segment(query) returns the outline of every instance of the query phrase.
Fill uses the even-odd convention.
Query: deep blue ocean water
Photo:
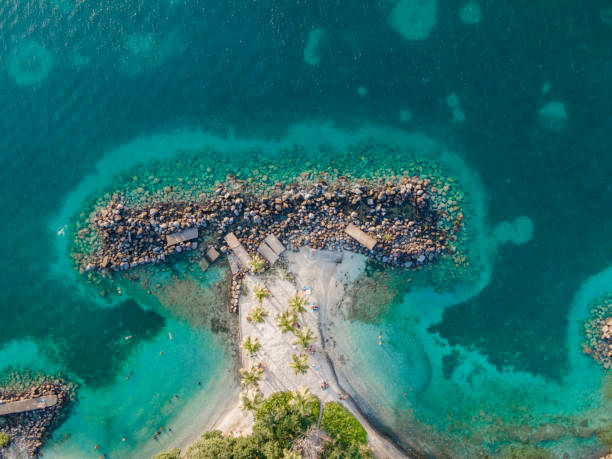
[[[505,368],[560,382],[571,370],[567,323],[574,296],[586,279],[609,266],[612,252],[609,235],[612,216],[612,84],[612,26],[601,20],[601,11],[610,6],[608,1],[479,1],[483,16],[479,24],[463,24],[458,14],[465,1],[438,1],[435,24],[426,40],[408,41],[389,25],[390,2],[296,1],[292,2],[183,0],[116,2],[64,0],[5,0],[0,6],[0,159],[1,201],[0,352],[6,363],[58,368],[80,380],[87,390],[113,390],[127,367],[144,356],[173,320],[131,300],[114,307],[101,307],[74,287],[67,273],[63,282],[49,272],[57,257],[55,229],[50,227],[70,193],[106,153],[135,138],[191,127],[225,135],[280,138],[293,123],[308,120],[332,121],[346,130],[370,123],[423,132],[447,145],[479,175],[486,189],[488,218],[492,224],[527,214],[536,229],[528,244],[502,246],[496,256],[489,284],[475,297],[446,309],[431,329],[451,344],[477,351],[492,367]],[[559,129],[547,129],[536,112],[550,101],[562,101],[569,117]],[[323,27],[319,65],[304,63],[304,51],[310,30]],[[446,98],[455,93],[467,118],[454,123]],[[221,362],[212,362],[201,374],[213,381]],[[133,337],[134,347],[117,345],[128,331]],[[120,455],[136,454],[142,444],[137,442]],[[401,123],[399,113],[409,109],[413,119]],[[205,342],[215,337],[201,330]],[[185,330],[185,344],[193,337]]]

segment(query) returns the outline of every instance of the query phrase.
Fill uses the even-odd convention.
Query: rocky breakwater
[[[77,237],[88,238],[94,233],[96,242],[89,253],[76,253],[74,258],[82,271],[108,272],[125,270],[141,265],[166,261],[169,255],[199,249],[205,251],[202,241],[225,252],[229,250],[222,237],[232,230],[250,254],[254,254],[267,234],[273,233],[289,248],[295,250],[304,245],[320,249],[343,249],[364,254],[383,263],[399,267],[414,268],[433,261],[443,253],[453,251],[452,242],[457,239],[463,217],[461,212],[450,213],[437,205],[437,197],[443,197],[445,190],[436,189],[428,180],[414,176],[375,181],[338,179],[334,182],[299,180],[288,183],[277,183],[272,189],[255,193],[249,190],[245,183],[235,181],[218,185],[211,195],[204,195],[196,202],[161,202],[137,208],[124,206],[121,195],[115,195],[89,218]],[[375,247],[369,250],[344,232],[348,224],[353,224],[377,241]],[[167,237],[190,228],[196,228],[198,237],[170,245]]]
[[[9,435],[9,446],[0,449],[0,458],[8,454],[8,450],[20,456],[31,457],[37,456],[45,440],[50,436],[51,432],[61,424],[66,417],[66,407],[74,397],[74,386],[58,378],[38,377],[30,380],[27,376],[25,379],[20,375],[9,375],[7,384],[0,387],[0,403],[6,403],[54,395],[58,398],[55,406],[18,413],[0,416],[0,432]]]
[[[612,294],[609,294],[593,303],[590,310],[590,319],[585,322],[585,341],[583,344],[583,352],[590,355],[602,365],[606,369],[612,368]]]
[[[91,257],[83,257],[79,254],[74,258],[81,263],[81,269],[85,271],[116,271],[125,270],[141,265],[165,261],[168,255],[196,249],[199,242],[190,240],[170,245],[166,237],[188,228],[206,227],[209,219],[216,219],[214,212],[208,212],[205,217],[201,209],[185,203],[161,203],[154,207],[137,209],[124,207],[119,196],[114,196],[107,206],[99,211],[93,219],[93,228],[84,228],[79,231],[78,237],[85,237],[93,230],[101,243]]]

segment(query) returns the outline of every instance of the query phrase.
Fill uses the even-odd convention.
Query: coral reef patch
[[[10,77],[20,86],[29,86],[37,84],[46,78],[50,73],[54,63],[53,55],[40,44],[32,40],[27,40],[15,46],[8,54],[6,61],[7,70]]]

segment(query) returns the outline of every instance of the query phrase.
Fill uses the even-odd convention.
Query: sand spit
[[[337,374],[332,361],[326,351],[331,337],[326,336],[327,325],[325,317],[327,308],[335,308],[341,302],[345,289],[364,270],[366,257],[344,251],[326,251],[303,247],[297,252],[285,252],[286,267],[277,267],[261,275],[247,274],[243,281],[249,294],[240,297],[240,329],[242,338],[249,336],[258,338],[262,348],[255,354],[249,355],[243,351],[242,356],[243,366],[260,365],[265,368],[259,386],[264,396],[281,391],[296,390],[305,385],[324,403],[330,401],[339,401],[355,415],[367,431],[369,445],[376,457],[385,458],[405,457],[404,453],[395,446],[392,441],[375,430],[340,382],[342,378]],[[292,359],[292,355],[304,352],[300,346],[293,343],[295,336],[290,332],[282,333],[274,321],[275,316],[286,310],[289,299],[296,292],[303,292],[307,300],[306,311],[300,315],[300,325],[312,330],[316,338],[311,348],[305,352],[308,357],[308,369],[305,374],[295,375],[288,364]],[[250,433],[254,420],[253,415],[243,413],[237,400],[230,410],[213,424],[212,428],[219,429],[225,434],[241,435]],[[255,323],[247,319],[248,312],[259,303],[251,293],[256,284],[264,284],[271,295],[263,300],[263,306],[268,314],[263,323]]]

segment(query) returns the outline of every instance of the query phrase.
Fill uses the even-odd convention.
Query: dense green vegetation
[[[367,444],[367,435],[364,428],[350,411],[337,402],[327,402],[324,407],[321,425],[322,428],[330,434],[339,444],[347,447],[353,444],[358,445],[363,445]]]
[[[187,459],[222,459],[283,458],[301,457],[301,453],[297,445],[304,437],[308,428],[316,425],[320,408],[320,401],[305,389],[299,391],[287,392],[279,392],[271,395],[252,409],[255,419],[252,435],[226,438],[220,431],[208,431],[184,452]],[[371,457],[365,445],[366,432],[353,415],[339,404],[330,402],[326,404],[322,419],[326,419],[326,410],[331,406],[326,430],[336,439],[323,446],[322,458],[333,459],[358,459]],[[177,448],[157,455],[154,459],[179,459],[181,454]]]
[[[0,432],[0,448],[8,446],[10,443],[10,435],[3,432]]]
[[[174,448],[166,452],[162,452],[156,455],[155,455],[153,459],[181,459],[181,452],[179,448]]]

